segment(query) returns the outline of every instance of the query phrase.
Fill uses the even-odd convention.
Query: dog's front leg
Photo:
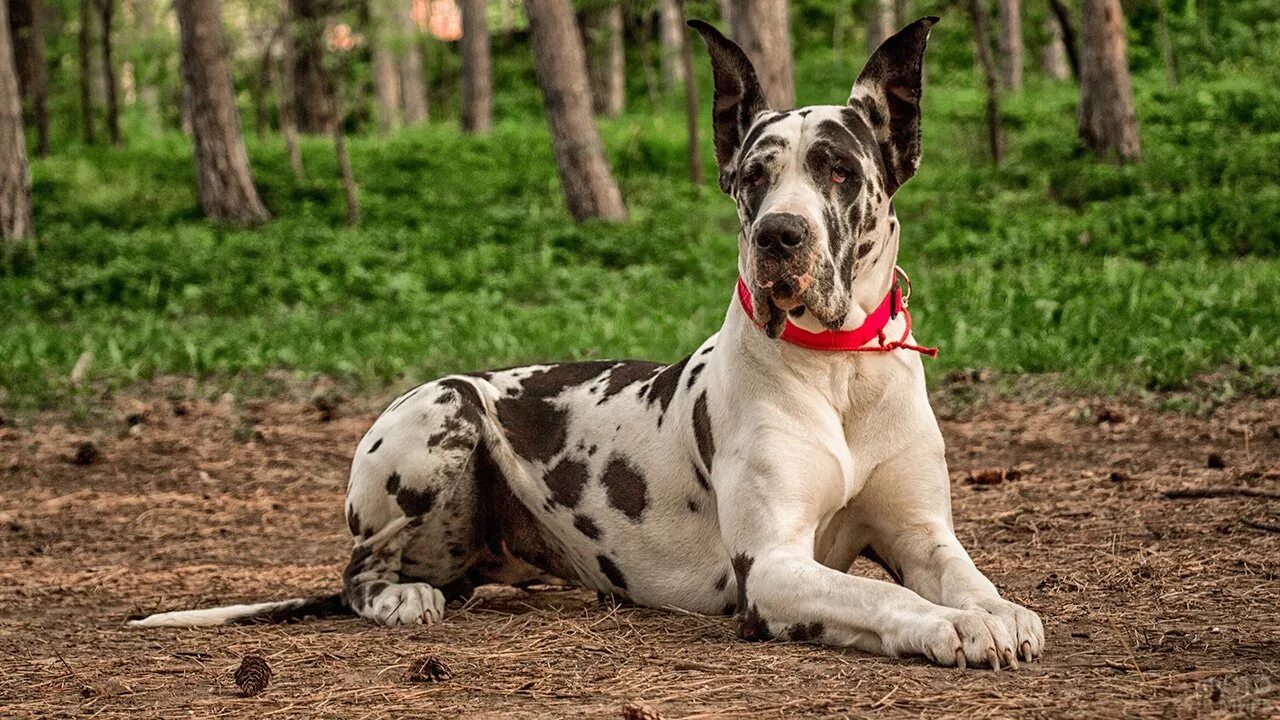
[[[1012,641],[1012,645],[1001,648],[1001,661],[1016,667],[1018,657],[1028,662],[1040,656],[1044,643],[1043,625],[1037,614],[1017,604],[1001,598],[997,589],[977,568],[955,535],[952,524],[949,483],[941,440],[939,436],[936,441],[917,445],[884,463],[875,471],[855,501],[856,514],[863,526],[870,528],[870,556],[881,563],[907,587],[930,601],[952,608],[981,611],[1000,619]]]
[[[999,650],[1010,648],[1012,641],[1001,622],[986,612],[940,606],[903,587],[881,581],[857,577],[823,565],[814,558],[814,535],[829,503],[820,486],[828,485],[803,472],[786,475],[767,463],[746,461],[716,469],[720,520],[724,539],[731,555],[738,587],[738,610],[735,618],[740,635],[749,639],[767,639],[773,637],[855,647],[865,651],[896,656],[922,655],[941,665],[998,665]]]

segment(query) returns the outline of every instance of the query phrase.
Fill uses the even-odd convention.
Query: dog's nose
[[[754,242],[759,250],[772,254],[787,255],[793,252],[807,240],[809,233],[808,224],[800,216],[789,213],[771,213],[760,219],[754,232]]]

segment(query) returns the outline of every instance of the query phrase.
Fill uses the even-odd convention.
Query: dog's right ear
[[[701,20],[688,20],[688,25],[699,32],[707,47],[711,62],[714,80],[713,135],[721,189],[727,193],[731,187],[732,163],[747,131],[758,114],[768,109],[768,104],[760,85],[755,69],[743,50],[711,25]]]

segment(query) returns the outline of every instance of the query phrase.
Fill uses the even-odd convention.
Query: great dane
[[[900,234],[891,199],[919,167],[922,58],[935,17],[918,20],[884,42],[868,60],[844,105],[772,111],[747,54],[705,21],[690,21],[706,42],[714,74],[714,143],[720,186],[738,205],[740,282],[720,330],[680,362],[600,361],[539,365],[445,377],[412,389],[386,408],[355,449],[345,509],[355,548],[338,595],[154,615],[133,624],[145,627],[207,625],[350,612],[384,625],[431,624],[443,619],[447,599],[481,583],[547,574],[649,607],[733,615],[743,638],[806,641],[894,656],[923,656],[940,665],[1001,668],[1037,659],[1044,645],[1043,627],[1038,615],[1006,599],[975,566],[953,531],[944,444],[926,394],[920,347],[914,346],[896,264]],[[894,583],[849,574],[859,554],[882,564]]]

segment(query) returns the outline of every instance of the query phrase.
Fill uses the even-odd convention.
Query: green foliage
[[[682,118],[674,102],[655,113],[633,94],[630,114],[602,125],[606,147],[633,217],[629,223],[573,225],[565,212],[528,60],[516,46],[498,50],[498,126],[489,138],[460,137],[451,121],[381,139],[354,135],[349,142],[362,202],[363,227],[346,230],[332,145],[324,138],[303,139],[307,179],[294,181],[279,138],[248,139],[258,187],[277,220],[252,232],[215,227],[200,219],[188,140],[177,133],[132,138],[124,149],[74,147],[32,164],[39,251],[35,260],[12,264],[0,276],[0,389],[9,404],[26,407],[64,400],[69,370],[84,350],[94,351],[90,379],[116,385],[163,374],[253,378],[272,370],[330,374],[372,387],[461,370],[553,358],[625,357],[678,358],[718,327],[730,302],[736,255],[736,220],[731,202],[716,191],[707,128],[702,135],[709,180],[703,188],[688,184]],[[1248,368],[1257,390],[1275,392],[1280,364],[1280,221],[1280,70],[1251,60],[1277,51],[1275,41],[1220,62],[1209,57],[1171,89],[1157,65],[1135,77],[1145,160],[1129,167],[1103,163],[1077,150],[1074,87],[1036,78],[1004,107],[1011,148],[1005,168],[990,167],[983,142],[983,98],[967,55],[971,42],[963,23],[942,24],[931,46],[937,53],[925,99],[925,156],[921,172],[895,200],[904,226],[902,262],[916,282],[913,303],[919,340],[943,348],[929,374],[970,367],[1061,375],[1063,381],[1095,389],[1172,388],[1225,366]],[[838,58],[810,23],[796,35],[815,50],[801,53],[796,71],[801,102],[840,102],[855,77],[862,48],[852,38]],[[707,69],[698,62],[704,108],[710,95]],[[798,11],[818,15],[824,4],[798,3]]]

